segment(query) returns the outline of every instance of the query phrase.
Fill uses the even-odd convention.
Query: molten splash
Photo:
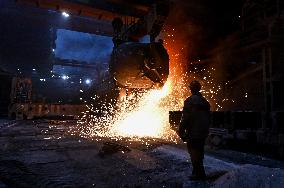
[[[167,129],[167,114],[164,107],[160,105],[161,101],[169,94],[170,88],[170,84],[169,82],[160,90],[154,90],[147,93],[141,97],[136,108],[130,111],[120,115],[119,121],[114,122],[113,129],[111,130],[112,134],[117,136],[134,137],[134,136],[139,137],[163,137]]]
[[[171,90],[171,82],[168,81],[162,89],[157,89],[131,96],[122,101],[118,102],[114,107],[112,104],[104,104],[105,110],[102,116],[92,115],[102,109],[97,109],[92,105],[88,106],[89,110],[85,112],[83,117],[78,123],[81,136],[94,138],[101,137],[106,137],[116,139],[126,138],[130,140],[139,140],[145,138],[151,139],[160,138],[172,141],[176,141],[176,134],[169,127],[168,113],[171,109],[173,103],[169,102],[170,98],[169,98]],[[133,103],[133,98],[138,98],[137,103]]]
[[[107,103],[101,104],[100,106],[88,105],[89,110],[85,112],[82,118],[78,122],[79,129],[73,132],[79,132],[81,136],[94,139],[109,138],[117,140],[125,139],[133,141],[141,141],[143,144],[145,138],[155,140],[157,138],[177,143],[178,139],[176,133],[170,128],[169,119],[169,111],[174,111],[182,109],[184,99],[189,95],[188,86],[187,88],[188,79],[197,79],[197,76],[201,74],[192,72],[189,74],[177,74],[171,75],[165,85],[160,89],[154,89],[144,93],[134,94],[115,104]],[[210,101],[211,105],[215,102],[218,92],[220,88],[210,83],[214,83],[212,79],[207,78],[207,80],[200,80],[205,87],[203,88],[202,92],[206,98]],[[211,69],[210,75],[213,70],[214,69]],[[215,105],[219,105],[217,101]],[[202,70],[201,71],[206,72],[206,70]]]
[[[148,144],[144,142],[145,138],[154,140],[157,138],[169,141],[177,142],[178,138],[175,132],[170,128],[169,119],[169,111],[181,110],[184,99],[189,95],[188,86],[187,88],[189,82],[194,79],[201,81],[203,88],[202,92],[209,101],[212,106],[211,110],[215,109],[222,108],[216,99],[219,90],[221,90],[220,86],[215,82],[212,75],[215,70],[214,68],[199,70],[192,70],[186,73],[186,61],[183,54],[183,50],[186,51],[183,43],[179,43],[173,39],[174,35],[169,33],[168,36],[165,40],[165,47],[167,48],[170,58],[170,72],[168,80],[163,88],[150,90],[144,93],[134,94],[129,96],[116,104],[109,103],[105,103],[95,106],[91,104],[87,106],[89,108],[78,122],[78,127],[71,132],[76,135],[79,131],[80,136],[94,139],[109,138],[118,140],[125,139],[139,141]]]

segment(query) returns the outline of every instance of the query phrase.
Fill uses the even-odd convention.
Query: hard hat
[[[191,91],[196,92],[200,91],[201,87],[201,85],[199,81],[195,80],[194,80],[190,83],[189,87]]]

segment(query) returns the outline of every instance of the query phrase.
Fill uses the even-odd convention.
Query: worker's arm
[[[189,126],[188,123],[188,112],[187,105],[188,104],[184,103],[184,107],[183,108],[181,120],[179,125],[178,134],[180,138],[181,138],[184,142],[187,137],[187,126]]]

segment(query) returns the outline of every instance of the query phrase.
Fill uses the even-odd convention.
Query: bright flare
[[[159,105],[162,99],[169,94],[169,82],[160,90],[154,90],[148,93],[138,102],[138,106],[130,112],[126,112],[116,123],[115,121],[112,131],[112,133],[117,136],[134,137],[132,136],[143,137],[162,137],[167,130],[167,122],[168,114],[163,107]]]
[[[125,100],[118,102],[115,107],[110,103],[101,105],[98,109],[92,105],[88,106],[89,110],[85,112],[82,118],[78,123],[80,135],[84,137],[89,137],[97,139],[101,137],[106,137],[118,140],[121,139],[136,140],[141,140],[145,138],[152,139],[161,138],[167,140],[176,142],[177,138],[175,132],[170,129],[169,122],[169,111],[172,110],[175,103],[170,96],[172,91],[170,81],[168,81],[163,88],[151,90],[147,92],[129,96]],[[134,99],[139,102],[133,102]]]

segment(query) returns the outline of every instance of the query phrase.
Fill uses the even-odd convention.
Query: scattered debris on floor
[[[98,155],[101,157],[106,157],[104,156],[109,155],[119,152],[129,152],[132,150],[127,147],[117,143],[113,142],[105,142],[102,147],[99,151]]]

